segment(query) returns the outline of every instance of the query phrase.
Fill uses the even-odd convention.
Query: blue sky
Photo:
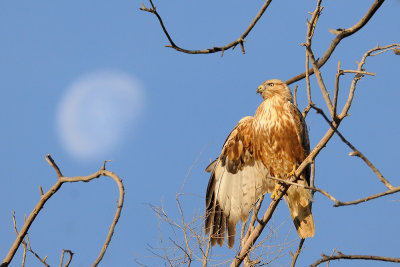
[[[158,219],[148,204],[163,205],[172,218],[179,218],[174,196],[180,189],[190,168],[184,192],[193,194],[184,198],[184,209],[189,219],[204,210],[204,196],[209,176],[203,171],[209,161],[217,156],[228,133],[243,116],[253,115],[262,98],[254,93],[259,83],[271,78],[288,79],[304,70],[305,51],[299,44],[305,41],[307,12],[315,10],[315,1],[275,1],[247,38],[245,56],[238,48],[221,55],[186,55],[164,47],[168,43],[155,17],[139,10],[140,1],[57,1],[0,1],[0,84],[2,95],[0,111],[3,127],[0,133],[0,203],[0,257],[4,258],[15,237],[12,225],[12,210],[16,211],[17,225],[21,227],[24,214],[29,214],[39,199],[39,184],[46,190],[55,183],[56,175],[43,158],[50,152],[65,176],[86,175],[97,171],[105,160],[113,160],[106,166],[122,178],[126,189],[126,198],[121,219],[102,266],[135,266],[135,258],[151,266],[163,266],[162,262],[147,252],[148,245],[159,246]],[[90,183],[67,184],[48,202],[29,231],[32,248],[41,255],[48,255],[48,263],[58,265],[61,249],[70,249],[75,252],[72,266],[88,266],[96,258],[114,215],[118,188],[108,179],[101,179]],[[378,74],[374,77],[366,77],[359,83],[349,117],[341,125],[341,132],[381,170],[394,185],[399,185],[397,167],[400,131],[397,114],[400,95],[398,73],[400,58],[388,53],[367,60],[366,70]],[[316,236],[305,243],[306,250],[299,259],[299,266],[310,264],[324,253],[329,255],[334,248],[349,254],[372,254],[393,257],[398,256],[400,197],[395,195],[352,207],[333,208],[329,200],[316,193],[313,209],[316,226]],[[223,45],[237,38],[244,31],[264,1],[208,1],[155,1],[157,8],[176,44],[189,49],[199,49]],[[349,149],[335,136],[316,160],[316,185],[344,201],[383,191],[384,187],[360,159],[347,156]],[[343,40],[322,72],[328,88],[332,93],[337,62],[341,60],[343,69],[355,69],[364,52],[376,46],[400,42],[400,0],[386,1],[368,25],[355,35]],[[84,155],[73,152],[60,133],[60,108],[69,90],[82,80],[106,77],[109,74],[129,80],[128,85],[116,93],[101,95],[97,86],[85,96],[97,102],[92,107],[89,99],[74,118],[88,127],[89,134],[101,149]],[[346,28],[356,23],[371,5],[372,1],[341,1],[324,1],[324,8],[313,43],[316,56],[320,57],[334,37],[327,29]],[[329,126],[313,112],[307,118],[312,146],[318,142]],[[296,241],[297,236],[290,220],[276,235]],[[290,216],[285,203],[281,203],[274,217],[274,224],[278,225]],[[343,105],[350,84],[351,74],[342,79],[339,105]],[[306,103],[305,84],[302,80],[299,84],[299,107],[303,109]],[[313,101],[324,108],[320,92],[313,77]],[[66,127],[71,135],[79,133],[79,126]],[[41,266],[31,255],[27,266]],[[20,266],[20,250],[11,266]],[[213,254],[226,253],[226,248],[214,248]],[[357,266],[357,264],[341,261],[339,266]],[[168,227],[161,226],[162,233],[168,236]],[[279,264],[284,264],[290,256],[286,255]]]

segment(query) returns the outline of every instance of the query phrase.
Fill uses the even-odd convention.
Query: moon
[[[57,131],[62,145],[70,155],[79,160],[88,160],[109,159],[113,152],[122,145],[126,138],[127,133],[135,126],[142,111],[144,102],[143,95],[143,89],[140,83],[131,76],[123,72],[117,71],[98,71],[96,72],[84,75],[77,79],[68,87],[59,104],[56,119]]]

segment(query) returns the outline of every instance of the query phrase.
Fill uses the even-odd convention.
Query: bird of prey
[[[236,225],[239,220],[246,221],[251,210],[259,198],[266,193],[272,193],[271,198],[276,198],[277,190],[280,185],[267,177],[273,177],[288,179],[310,152],[310,147],[307,127],[301,113],[293,103],[293,96],[288,86],[280,80],[274,79],[263,82],[256,91],[261,94],[264,100],[256,110],[254,117],[248,116],[241,119],[226,139],[219,157],[205,169],[211,172],[206,194],[206,219],[205,224],[206,234],[211,233],[211,243],[213,247],[217,242],[221,247],[224,243],[226,231],[229,248],[233,247],[235,240]],[[299,186],[290,186],[284,198],[288,204],[291,216],[300,238],[312,237],[315,231],[313,218],[311,212],[311,195],[309,190]],[[309,165],[301,175],[297,183],[308,186],[310,182],[310,169]]]

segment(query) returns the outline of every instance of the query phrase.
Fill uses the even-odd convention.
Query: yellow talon
[[[275,184],[275,187],[271,195],[271,199],[275,200],[276,199],[277,199],[280,187],[280,185],[277,181]]]
[[[280,183],[279,182],[275,182],[275,187],[271,195],[271,199],[275,200],[277,199],[280,187]],[[291,178],[289,177],[294,176],[297,168],[297,165],[295,164],[293,164],[293,168],[291,172],[286,175],[286,178]]]
[[[285,177],[290,178],[292,176],[294,176],[297,168],[297,164],[293,164],[293,168],[291,172],[287,174],[287,176]]]

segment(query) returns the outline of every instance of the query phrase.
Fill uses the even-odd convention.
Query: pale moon
[[[143,89],[139,82],[129,75],[125,73],[116,71],[101,71],[82,76],[74,81],[67,89],[59,104],[56,121],[57,129],[62,145],[70,155],[80,160],[84,160],[111,159],[112,152],[121,146],[127,137],[127,133],[132,130],[140,115],[143,108]]]

